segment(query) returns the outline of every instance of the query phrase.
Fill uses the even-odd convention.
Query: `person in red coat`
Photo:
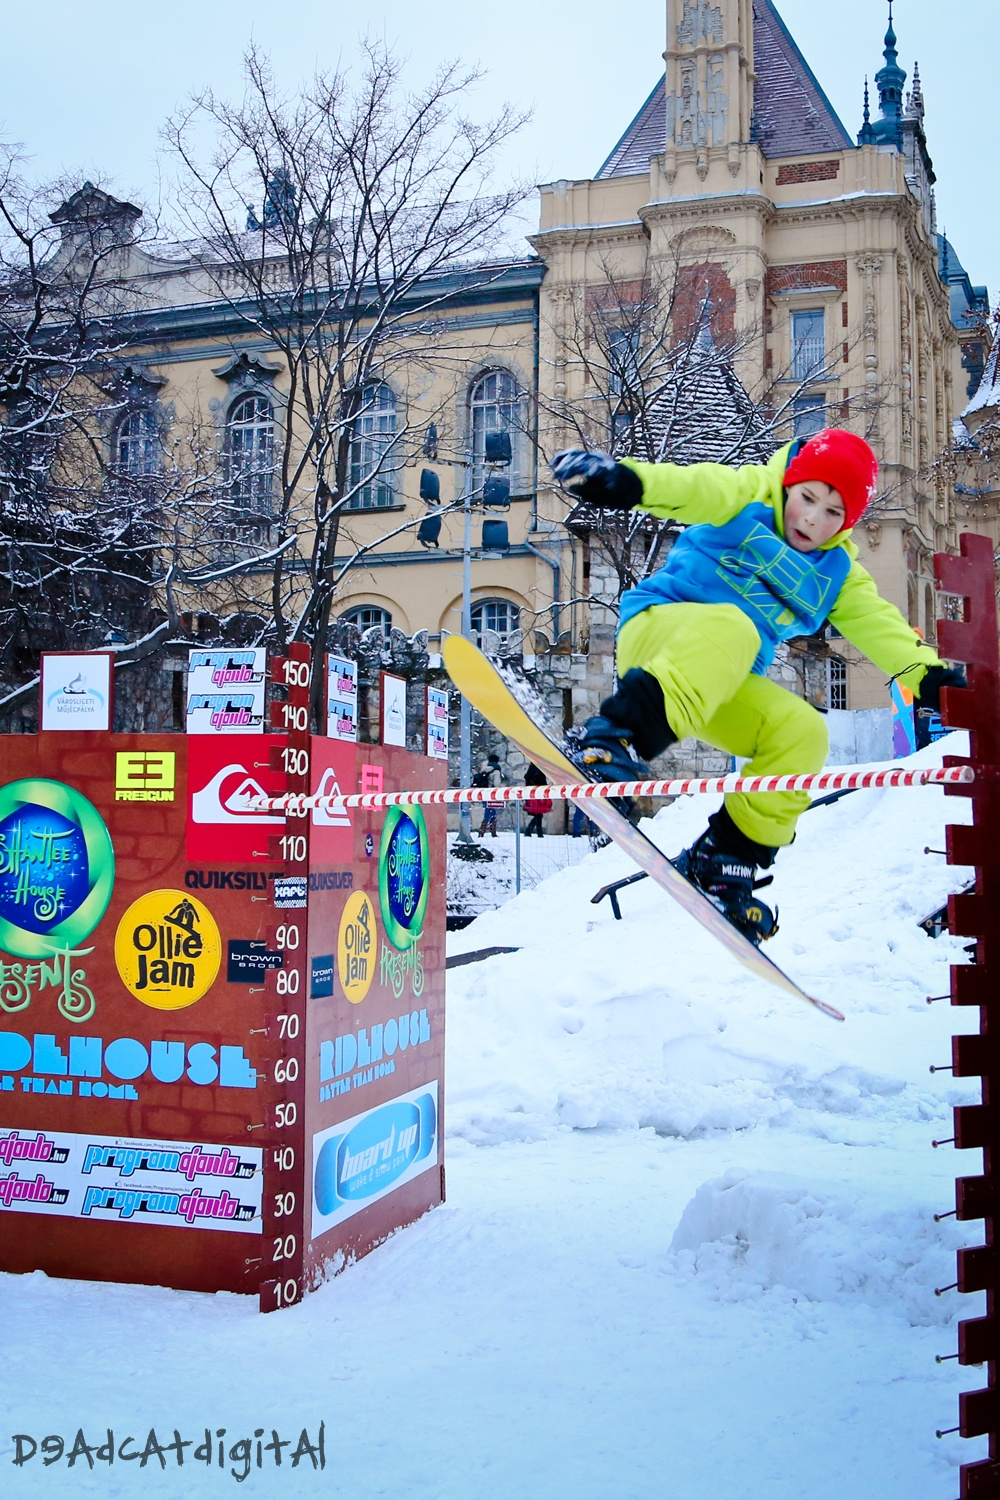
[[[525,832],[526,837],[535,832],[539,837],[544,837],[543,820],[544,816],[551,811],[552,803],[550,798],[533,798],[526,801],[524,805],[529,817],[529,822]],[[542,786],[547,784],[545,775],[533,764],[529,764],[524,783],[530,786]]]

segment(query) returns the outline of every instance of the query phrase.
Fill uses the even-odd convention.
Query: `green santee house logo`
[[[94,929],[107,910],[114,884],[114,849],[106,825],[91,803],[71,787],[52,780],[28,778],[0,787],[0,949],[21,958],[46,959],[58,951],[75,950]]]
[[[421,809],[417,806],[405,808],[393,807],[388,810],[380,844],[379,857],[379,889],[381,914],[386,934],[393,947],[400,951],[408,950],[420,936],[425,918],[429,894],[430,878],[429,845],[425,821]]]

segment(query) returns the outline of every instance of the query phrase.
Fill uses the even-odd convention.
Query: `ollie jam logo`
[[[115,958],[119,975],[130,992],[144,1004],[163,1010],[176,1010],[193,1004],[209,990],[219,971],[222,949],[220,934],[212,914],[197,898],[179,891],[166,889],[150,893],[136,900],[123,915],[115,937]]]
[[[420,807],[405,808],[393,807],[388,810],[380,843],[379,858],[379,888],[381,912],[386,933],[393,947],[401,951],[410,948],[420,936],[425,918],[429,894],[430,874],[429,845],[424,818]]]
[[[0,949],[27,958],[50,958],[53,953],[77,948],[102,919],[110,900],[114,883],[114,851],[106,825],[90,802],[69,786],[50,780],[24,779],[0,788]]]

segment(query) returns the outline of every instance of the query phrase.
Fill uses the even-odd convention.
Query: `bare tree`
[[[65,183],[35,189],[25,180],[18,148],[0,145],[0,641],[3,647],[0,680],[8,689],[36,667],[38,649],[100,644],[107,636],[133,641],[156,627],[151,602],[151,564],[143,512],[135,494],[107,484],[107,446],[101,437],[120,406],[120,394],[109,385],[108,372],[123,348],[123,321],[130,304],[122,277],[122,254],[140,210],[119,203],[117,219],[102,211],[111,199],[86,183],[71,216],[55,207],[67,196]]]
[[[433,412],[410,409],[391,435],[370,445],[364,465],[357,462],[357,439],[384,383],[395,369],[402,379],[447,357],[444,313],[457,297],[501,274],[489,260],[524,189],[490,189],[495,154],[522,122],[510,109],[479,125],[462,112],[476,74],[447,64],[420,93],[405,92],[397,59],[379,43],[365,44],[361,75],[319,73],[295,99],[280,95],[267,60],[253,48],[246,57],[246,92],[241,104],[229,105],[206,92],[170,121],[164,136],[180,167],[181,215],[200,248],[197,261],[215,296],[238,312],[245,328],[263,338],[281,361],[283,406],[282,431],[274,456],[274,485],[265,516],[274,551],[269,581],[271,629],[279,648],[290,638],[307,640],[322,651],[343,566],[336,560],[344,510],[359,492],[418,452]],[[207,123],[215,129],[215,149],[204,161],[198,149]]]
[[[696,299],[679,259],[654,280],[623,279],[612,264],[605,264],[602,278],[573,299],[567,314],[553,330],[553,363],[560,376],[545,383],[548,389],[566,389],[566,396],[540,395],[540,446],[547,461],[556,443],[605,448],[614,455],[649,462],[744,464],[764,462],[792,436],[798,401],[835,377],[832,359],[824,350],[811,362],[796,350],[788,367],[770,368],[751,393],[736,373],[741,368],[765,369],[763,327],[728,328],[706,285]],[[570,509],[566,523],[578,534],[595,540],[617,579],[613,599],[602,593],[586,601],[616,611],[618,597],[657,567],[680,526],[641,512],[605,511],[580,503]],[[839,403],[816,405],[811,413],[817,425],[833,422],[842,411]]]

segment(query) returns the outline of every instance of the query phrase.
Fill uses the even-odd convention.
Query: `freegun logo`
[[[173,802],[175,797],[175,776],[176,756],[174,752],[116,752],[115,801]]]
[[[104,1438],[90,1443],[80,1428],[71,1442],[54,1433],[40,1439],[22,1432],[11,1436],[15,1467],[24,1467],[38,1455],[46,1468],[65,1460],[67,1470],[85,1464],[92,1471],[97,1463],[113,1464],[137,1461],[140,1470],[155,1462],[163,1469],[199,1462],[228,1471],[239,1482],[243,1482],[254,1468],[296,1468],[307,1460],[314,1470],[326,1469],[325,1422],[320,1422],[315,1443],[303,1427],[297,1441],[282,1439],[276,1429],[271,1429],[269,1440],[264,1428],[255,1429],[253,1436],[227,1442],[227,1429],[204,1429],[202,1440],[183,1438],[179,1430],[174,1428],[171,1441],[160,1442],[155,1429],[150,1429],[143,1445],[131,1435],[117,1443],[113,1429],[106,1429]]]
[[[253,1205],[243,1204],[224,1190],[216,1197],[202,1194],[198,1187],[185,1194],[124,1188],[91,1186],[87,1188],[82,1209],[83,1216],[90,1216],[96,1209],[115,1213],[119,1219],[128,1220],[139,1214],[156,1214],[176,1216],[191,1224],[198,1218],[248,1220],[254,1217]]]

